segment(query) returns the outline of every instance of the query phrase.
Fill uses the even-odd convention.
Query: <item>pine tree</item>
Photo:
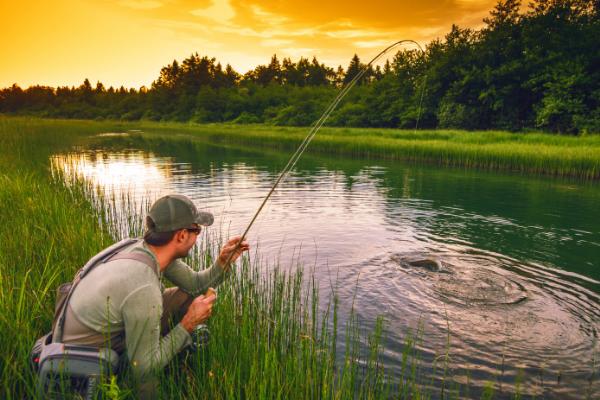
[[[335,78],[334,83],[336,87],[340,87],[343,85],[345,74],[345,72],[342,66],[340,65],[339,64],[335,73]]]
[[[494,8],[490,13],[490,17],[484,18],[484,22],[488,25],[488,29],[494,30],[506,25],[513,25],[518,23],[520,17],[519,12],[521,4],[521,0],[504,0],[498,2]]]
[[[355,53],[353,57],[351,60],[346,73],[343,80],[343,85],[347,84],[354,79],[355,76],[359,74],[363,66],[364,65],[361,65],[359,57]]]

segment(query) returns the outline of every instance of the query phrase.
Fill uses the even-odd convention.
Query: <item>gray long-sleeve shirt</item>
[[[126,259],[111,261],[97,266],[79,283],[70,300],[66,318],[63,340],[68,343],[93,344],[98,345],[109,344],[114,348],[119,345],[110,341],[117,341],[124,336],[127,354],[134,372],[140,377],[145,377],[149,372],[162,368],[183,348],[191,342],[190,335],[181,324],[176,325],[164,338],[160,334],[160,322],[162,314],[162,293],[161,274],[155,254],[140,240],[121,251],[126,252],[142,251],[151,256],[155,265],[151,268],[139,261]],[[164,270],[164,276],[174,284],[191,295],[196,296],[221,283],[225,276],[224,268],[215,264],[210,268],[197,272],[193,270],[181,260],[175,260]],[[87,336],[81,332],[87,327],[93,336]],[[103,336],[102,343],[90,343],[98,340],[98,333]]]

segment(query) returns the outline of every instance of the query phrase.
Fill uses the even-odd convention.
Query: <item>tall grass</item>
[[[76,269],[88,258],[111,241],[110,235],[98,225],[98,213],[85,198],[83,188],[75,186],[68,187],[51,179],[48,169],[48,156],[66,143],[75,144],[85,135],[98,130],[93,124],[84,123],[77,125],[58,122],[47,122],[43,124],[25,119],[0,119],[0,282],[0,333],[0,398],[20,398],[33,396],[33,377],[27,363],[29,351],[33,340],[49,329],[54,305],[54,290],[60,282],[71,280]]]

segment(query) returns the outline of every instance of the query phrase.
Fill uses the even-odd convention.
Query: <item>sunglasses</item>
[[[199,227],[189,227],[184,229],[189,232],[194,233],[197,235],[200,234],[201,230],[201,228]]]

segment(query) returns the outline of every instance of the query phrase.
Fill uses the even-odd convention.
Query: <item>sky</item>
[[[225,66],[228,62],[241,74],[260,64],[267,64],[273,54],[297,61],[300,56],[317,59],[331,67],[342,65],[345,69],[355,52],[365,62],[390,44],[403,39],[412,39],[423,45],[438,37],[442,39],[454,23],[461,27],[480,28],[497,0],[422,0],[418,2],[403,0],[338,1],[316,0],[290,1],[270,0],[42,0],[1,0],[0,5],[0,89],[16,83],[22,87],[38,84],[51,86],[80,85],[86,77],[94,84],[100,80],[105,86],[148,87],[158,76],[161,68],[175,60],[181,60],[193,53],[214,57]]]

